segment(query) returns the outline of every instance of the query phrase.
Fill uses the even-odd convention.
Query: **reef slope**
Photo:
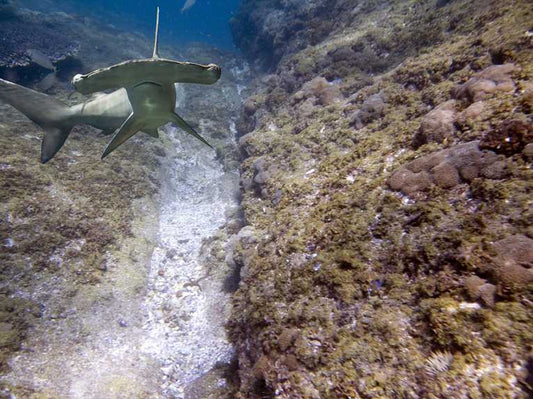
[[[533,34],[531,27],[533,7],[530,1],[245,1],[232,22],[237,44],[262,73],[237,125],[240,134],[242,203],[246,224],[230,257],[241,269],[241,282],[235,296],[230,332],[238,354],[240,383],[239,398],[526,398],[531,396],[533,360],[533,196],[533,131],[531,115],[533,104]]]

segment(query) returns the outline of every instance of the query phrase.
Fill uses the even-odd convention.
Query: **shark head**
[[[205,84],[213,84],[221,77],[221,69],[218,65],[212,64],[204,65],[159,58],[158,51],[159,7],[157,7],[156,16],[156,22],[153,53],[151,58],[130,60],[105,68],[101,68],[87,74],[78,74],[73,77],[72,84],[81,94],[88,94],[109,89],[113,89],[123,87],[128,88],[143,82],[153,82],[159,84],[188,83]]]
[[[132,112],[116,132],[113,138],[104,152],[103,158],[139,131],[157,131],[158,127],[166,123],[171,122],[176,124],[185,131],[211,147],[208,142],[204,139],[178,115],[174,112],[175,104],[175,83],[191,83],[207,85],[217,82],[221,75],[221,68],[215,64],[205,65],[159,58],[158,48],[159,7],[157,11],[154,46],[152,57],[145,59],[130,60],[108,67],[99,69],[84,75],[79,74],[73,77],[72,84],[81,94],[88,94],[110,89],[125,88],[132,108]],[[159,104],[154,109],[153,104]]]
[[[205,84],[208,85],[217,82],[221,75],[221,68],[214,64],[204,65],[187,62],[181,62],[167,59],[155,58],[149,58],[147,59],[130,60],[108,67],[99,69],[84,75],[78,74],[73,77],[72,83],[76,89],[83,94],[88,94],[110,89],[123,87],[127,88],[143,82],[154,82],[160,84],[187,83]]]

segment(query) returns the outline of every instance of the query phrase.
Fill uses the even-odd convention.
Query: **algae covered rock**
[[[300,48],[311,38],[318,40],[326,35],[333,25],[333,20],[327,20],[325,13],[335,16],[334,11],[338,8],[337,4],[329,5],[322,1],[305,2],[293,1],[282,2],[270,1],[262,2],[244,1],[234,17],[230,22],[234,39],[239,47],[244,49],[254,64],[262,68],[269,68],[274,64],[278,62],[285,52]],[[315,20],[315,24],[307,24],[303,21]]]
[[[533,239],[527,237],[522,235],[514,235],[505,238],[494,243],[492,247],[495,253],[490,264],[485,266],[484,269],[489,270],[493,275],[496,280],[504,286],[515,285],[526,285],[533,281]]]
[[[523,153],[527,159],[531,160],[529,161],[533,160],[533,143],[528,143],[524,148]]]
[[[380,93],[376,93],[366,98],[361,106],[357,108],[355,112],[354,111],[350,117],[350,125],[352,125],[358,129],[384,115],[387,109],[386,100],[385,96]]]
[[[473,276],[466,278],[464,284],[470,298],[474,300],[480,300],[486,305],[490,307],[494,306],[496,290],[496,286],[487,282],[487,281],[476,276]]]
[[[493,94],[500,92],[511,92],[515,90],[515,84],[511,76],[513,72],[517,71],[517,67],[513,64],[509,63],[507,64],[490,66],[477,74],[466,82],[455,89],[454,94],[456,98],[474,102],[482,100]]]
[[[296,102],[312,97],[314,97],[316,101],[319,105],[328,106],[343,98],[343,96],[338,86],[329,82],[324,77],[317,77],[305,83],[300,91],[296,92],[293,97]]]

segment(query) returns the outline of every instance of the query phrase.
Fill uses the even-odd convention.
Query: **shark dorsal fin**
[[[159,20],[159,7],[157,7],[156,10],[156,25],[155,29],[154,46],[152,58],[159,58],[158,51],[158,40]]]

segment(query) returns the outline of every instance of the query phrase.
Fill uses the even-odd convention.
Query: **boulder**
[[[415,149],[424,144],[431,143],[441,143],[454,137],[456,130],[455,124],[457,112],[456,111],[456,100],[450,100],[438,106],[427,114],[423,119],[419,130],[413,139],[413,146]]]
[[[499,92],[513,92],[516,88],[513,80],[510,75],[518,69],[515,65],[511,63],[500,65],[494,65],[487,68],[480,72],[463,84],[455,88],[452,93],[456,99],[465,100],[471,102],[479,101],[487,98]]]
[[[397,191],[401,191],[408,195],[425,190],[433,184],[445,189],[451,188],[462,182],[469,182],[480,176],[491,179],[501,179],[507,175],[506,162],[492,151],[483,150],[479,149],[479,141],[472,141],[426,155],[410,162],[393,173],[388,182],[390,188]]]

